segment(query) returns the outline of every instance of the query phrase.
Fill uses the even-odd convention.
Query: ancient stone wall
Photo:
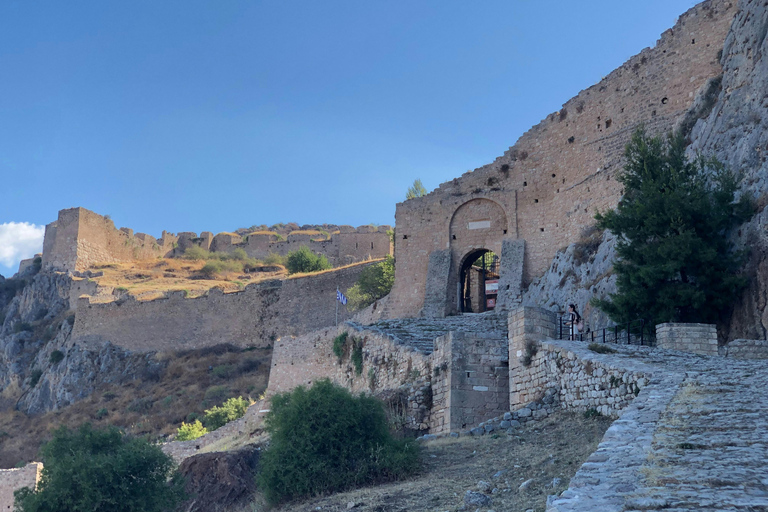
[[[754,340],[738,339],[732,341],[725,345],[718,348],[719,355],[735,359],[745,359],[749,360],[758,359],[768,359],[768,341],[764,340]]]
[[[13,469],[0,469],[0,510],[5,511],[13,510],[14,498],[13,492],[25,487],[35,488],[39,480],[43,465],[38,462],[32,462],[21,468]]]
[[[360,273],[369,263],[361,263],[339,269],[283,280],[275,280],[248,285],[242,292],[224,293],[219,289],[211,289],[207,295],[195,298],[185,298],[183,292],[171,292],[165,298],[148,301],[139,301],[129,295],[109,303],[92,303],[88,297],[78,298],[74,329],[71,338],[74,343],[109,342],[132,351],[138,351],[194,349],[221,343],[230,343],[237,346],[269,347],[281,336],[295,336],[334,324],[336,319],[336,288],[345,291],[355,283]],[[341,323],[352,315],[341,305],[338,318]]]
[[[680,323],[664,323],[656,325],[656,344],[659,348],[671,350],[676,350],[704,355],[718,355],[718,343],[716,325],[712,324]]]
[[[396,211],[396,280],[390,305],[393,317],[417,315],[426,305],[428,270],[434,252],[449,251],[451,264],[445,292],[451,303],[455,302],[455,279],[459,271],[456,264],[471,251],[482,248],[498,251],[504,237],[525,239],[526,245],[523,279],[524,286],[546,270],[557,250],[579,239],[582,229],[594,223],[594,213],[616,206],[622,191],[614,175],[622,166],[623,150],[632,133],[641,122],[653,133],[668,131],[686,114],[699,90],[712,78],[723,73],[718,57],[736,9],[735,1],[709,0],[698,5],[681,16],[673,28],[664,32],[654,48],[645,49],[596,84],[565,103],[562,108],[525,133],[511,148],[493,162],[446,183],[425,196],[398,203]]]
[[[544,341],[554,336],[556,316],[551,312],[540,308],[522,307],[510,314],[510,342],[509,346],[510,382],[510,410],[522,409],[529,404],[552,397],[550,404],[563,408],[584,411],[592,408],[604,415],[615,416],[631,401],[648,382],[647,376],[642,373],[619,368],[605,361],[603,357],[586,349],[586,345],[581,342],[578,356],[574,351],[562,348],[562,343]],[[547,408],[529,409],[531,415],[547,416]]]
[[[455,432],[467,429],[507,411],[509,403],[508,347],[506,341],[495,337],[478,333],[451,332],[435,340],[435,351],[432,355],[435,378],[432,383],[433,404],[430,433]]]
[[[57,221],[46,226],[43,253],[43,268],[48,269],[70,271],[83,271],[97,263],[106,263],[158,258],[169,255],[173,250],[177,239],[174,235],[164,232],[159,239],[143,233],[134,234],[129,228],[116,229],[111,219],[83,208],[73,208],[66,210],[60,210]]]

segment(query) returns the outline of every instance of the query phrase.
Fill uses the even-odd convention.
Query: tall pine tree
[[[617,275],[617,292],[607,300],[595,300],[594,304],[607,313],[615,322],[626,322],[642,318],[654,324],[666,322],[691,322],[716,323],[722,319],[747,281],[739,272],[746,255],[736,250],[726,238],[730,229],[749,218],[754,209],[746,197],[735,200],[737,179],[716,160],[699,157],[691,161],[685,156],[685,142],[683,136],[670,134],[666,138],[651,137],[641,128],[635,132],[625,150],[626,166],[617,177],[624,187],[624,194],[616,209],[596,216],[600,228],[608,229],[617,235],[617,260],[614,264],[614,271]]]

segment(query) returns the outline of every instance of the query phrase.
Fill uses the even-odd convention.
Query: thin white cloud
[[[0,264],[10,268],[17,266],[22,259],[29,258],[42,251],[45,227],[25,222],[9,222],[0,224]]]

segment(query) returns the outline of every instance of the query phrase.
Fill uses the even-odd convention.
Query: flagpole
[[[338,315],[339,295],[338,297],[339,289],[337,285],[337,289],[336,304],[336,326],[338,326]]]

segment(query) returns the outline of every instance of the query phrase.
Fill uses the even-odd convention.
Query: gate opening
[[[460,271],[460,311],[467,313],[479,313],[495,309],[497,300],[499,276],[499,256],[487,249],[479,249],[467,255]]]

